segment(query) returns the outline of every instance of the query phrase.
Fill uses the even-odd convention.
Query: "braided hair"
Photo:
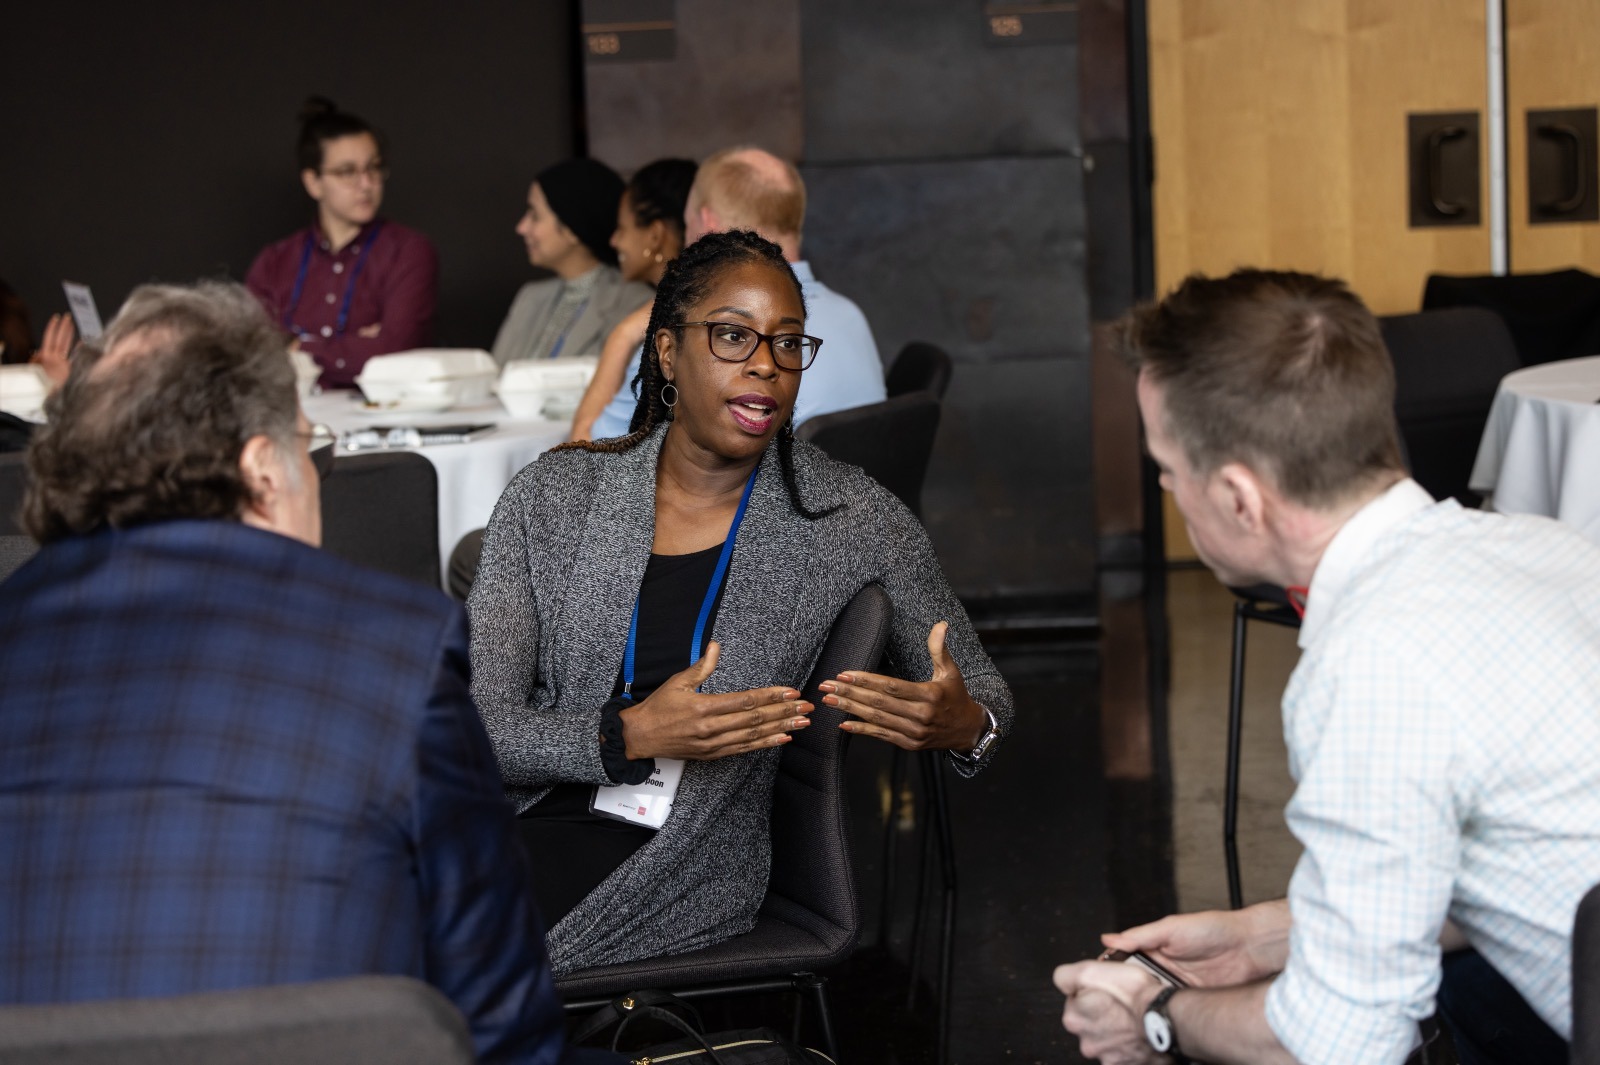
[[[804,313],[804,293],[779,246],[746,229],[707,234],[688,246],[667,266],[656,292],[645,337],[639,373],[632,383],[638,399],[627,436],[604,440],[570,442],[552,450],[579,449],[600,453],[619,453],[633,449],[673,414],[662,400],[663,379],[655,337],[661,329],[670,329],[681,347],[684,333],[681,323],[691,307],[705,299],[717,276],[727,267],[746,264],[763,264],[778,270],[793,284]],[[792,507],[807,519],[818,519],[836,508],[816,512],[804,504],[794,476],[792,414],[778,432],[777,445],[783,479]]]

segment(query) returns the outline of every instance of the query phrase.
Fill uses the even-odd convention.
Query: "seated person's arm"
[[[575,413],[568,440],[589,440],[596,419],[625,383],[623,378],[632,356],[642,343],[652,304],[647,303],[628,314],[610,333],[604,342],[593,377],[589,383]]]
[[[525,788],[540,788],[563,782],[609,784],[599,753],[601,706],[539,710],[530,704],[539,674],[541,627],[529,566],[530,551],[521,509],[525,502],[515,498],[516,480],[495,509],[485,533],[482,553],[468,602],[471,631],[472,695],[491,740],[505,784]]]
[[[416,783],[409,813],[424,928],[423,976],[452,1000],[468,1021],[479,1060],[556,1061],[560,1056],[565,1024],[533,906],[529,864],[517,842],[492,751],[468,693],[466,635],[454,620],[446,633],[440,661],[417,742]]]
[[[1171,916],[1151,923],[1101,937],[1106,948],[1147,954],[1191,986],[1200,987],[1229,987],[1253,982],[1278,974],[1287,963],[1291,918],[1287,900],[1281,899],[1253,905],[1239,911],[1210,911]]]
[[[948,584],[923,527],[904,507],[895,505],[880,528],[859,530],[861,542],[889,552],[881,581],[895,608],[886,656],[890,675],[853,671],[820,686],[826,703],[853,716],[840,727],[912,750],[945,750],[964,755],[987,733],[992,712],[1001,736],[1008,736],[1014,719],[1011,692],[981,645],[965,611]],[[961,775],[970,775],[982,767],[957,758],[954,763]]]
[[[1121,962],[1088,961],[1058,968],[1054,983],[1068,997],[1062,1025],[1080,1039],[1080,1053],[1091,1059],[1158,1064],[1169,1059],[1152,1048],[1144,1032],[1143,1017],[1162,987],[1153,977],[1134,966]],[[1264,1002],[1271,981],[1265,980],[1236,987],[1182,990],[1168,1001],[1168,1014],[1178,1035],[1178,1047],[1188,1058],[1216,1065],[1297,1065],[1296,1059],[1281,1044],[1265,1019]],[[1335,1050],[1327,1061],[1344,1061]]]
[[[298,347],[313,356],[328,373],[326,379],[338,383],[351,383],[371,357],[424,346],[431,341],[436,298],[437,256],[431,245],[425,243],[410,252],[389,281],[381,301],[381,318],[357,328],[353,322],[344,334],[326,338],[316,335],[300,338]]]

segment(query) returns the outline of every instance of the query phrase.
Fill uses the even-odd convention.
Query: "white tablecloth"
[[[1599,356],[1533,366],[1505,376],[1492,406],[1469,483],[1474,490],[1491,495],[1492,508],[1503,513],[1529,513],[1553,517],[1575,526],[1589,538],[1600,543],[1600,401],[1600,360]]]
[[[332,392],[307,398],[303,405],[307,418],[342,433],[377,426],[419,426],[494,423],[496,428],[484,437],[458,444],[433,444],[414,449],[432,462],[438,477],[438,513],[442,579],[451,552],[464,534],[485,526],[502,491],[518,471],[544,451],[564,440],[571,421],[511,418],[497,400],[434,414],[372,414],[361,409],[359,392]]]

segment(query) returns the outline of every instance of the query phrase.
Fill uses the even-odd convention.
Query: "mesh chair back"
[[[369,976],[235,991],[209,992],[172,997],[65,1004],[0,1007],[0,1060],[12,1065],[161,1065],[178,1060],[192,1065],[344,1065],[400,1061],[431,1065],[470,1065],[475,1059],[466,1024],[450,1002],[434,988],[411,978]]]
[[[931,393],[920,391],[896,396],[882,402],[813,417],[796,429],[797,437],[808,440],[838,460],[858,466],[904,502],[914,514],[921,515],[921,495],[940,419],[940,401]]]
[[[20,520],[20,512],[28,480],[24,452],[0,453],[0,535],[15,535],[23,532]]]
[[[323,549],[348,560],[415,580],[434,588],[440,588],[440,549],[438,531],[438,491],[436,470],[426,458],[413,452],[393,451],[340,457],[321,489]]]
[[[1572,1065],[1600,1065],[1600,885],[1589,891],[1581,901],[1576,914],[1572,956],[1572,1014],[1573,1020]]]
[[[833,948],[831,957],[816,963],[819,968],[843,959],[854,946],[861,922],[852,869],[843,776],[845,745],[850,735],[838,728],[846,715],[823,704],[818,685],[846,670],[875,670],[882,659],[893,611],[888,594],[874,583],[862,588],[839,615],[802,694],[814,706],[809,727],[798,731],[782,752],[771,817],[772,855],[771,877],[762,911],[808,931]]]
[[[888,371],[885,382],[887,396],[892,397],[925,390],[942,399],[947,391],[953,371],[952,358],[941,348],[928,342],[912,341],[903,347]]]
[[[1600,279],[1578,268],[1540,274],[1459,276],[1430,275],[1426,284],[1422,306],[1425,311],[1453,307],[1483,307],[1497,312],[1506,323],[1523,366],[1600,354]]]
[[[1380,318],[1381,333],[1394,362],[1396,381],[1396,414],[1413,477],[1436,498],[1455,497],[1475,507],[1479,497],[1468,488],[1468,481],[1491,405],[1501,378],[1520,367],[1515,346],[1503,321],[1491,310],[1465,307]]]

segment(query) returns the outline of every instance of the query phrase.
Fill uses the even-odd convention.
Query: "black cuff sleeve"
[[[604,771],[613,784],[637,785],[644,782],[653,774],[655,766],[654,758],[632,759],[627,758],[620,712],[636,704],[618,695],[603,705],[600,726],[600,754]]]

